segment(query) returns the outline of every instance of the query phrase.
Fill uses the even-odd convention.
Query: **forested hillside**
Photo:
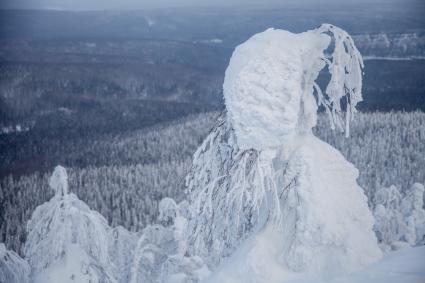
[[[158,202],[164,197],[171,197],[179,201],[186,195],[183,190],[184,178],[191,164],[193,153],[215,123],[218,112],[211,112],[203,114],[195,115],[173,122],[115,136],[106,136],[93,142],[67,145],[65,158],[66,164],[72,164],[81,159],[85,159],[85,166],[68,166],[70,190],[76,194],[93,209],[100,212],[108,221],[111,226],[122,225],[131,231],[138,231],[156,219],[158,211]],[[381,113],[359,113],[352,125],[350,138],[344,138],[343,134],[329,130],[327,117],[321,116],[315,130],[318,136],[333,145],[343,153],[349,161],[353,162],[360,171],[359,182],[369,197],[373,196],[376,190],[384,186],[395,185],[404,191],[415,182],[424,183],[425,153],[425,112],[399,112]],[[15,177],[10,176],[2,178],[0,190],[3,210],[0,220],[0,241],[5,242],[10,249],[22,252],[22,244],[25,240],[25,224],[36,206],[48,200],[53,194],[48,187],[48,178],[52,172],[36,173]],[[63,152],[61,147],[52,147],[51,154]]]

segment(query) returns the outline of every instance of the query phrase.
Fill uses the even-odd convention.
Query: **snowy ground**
[[[421,283],[425,282],[425,246],[420,246],[422,247],[409,248],[386,254],[382,260],[364,269],[349,276],[340,277],[330,282],[334,283],[363,283],[367,282],[380,283]],[[312,281],[294,281],[298,283],[317,282],[316,279]]]
[[[330,280],[320,279],[320,276],[301,277],[295,276],[298,279],[293,279],[295,274],[284,273],[272,267],[275,273],[272,280],[273,282],[306,283],[391,283],[421,283],[425,282],[425,246],[410,248],[388,253],[379,261],[363,269],[348,275],[341,276]],[[251,282],[252,278],[252,273],[248,272],[239,272],[242,270],[237,270],[240,266],[240,262],[233,262],[231,261],[226,263],[224,268],[217,273],[220,273],[232,270],[234,276],[227,274],[227,278],[213,275],[209,282],[225,282],[229,283],[246,282]],[[275,282],[275,278],[280,274],[281,278],[285,276],[288,280],[283,279]],[[264,273],[264,280],[267,276]],[[240,259],[243,260],[242,256]]]

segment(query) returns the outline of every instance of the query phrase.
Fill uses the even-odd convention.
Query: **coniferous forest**
[[[342,3],[330,0],[254,4],[247,0],[231,0],[204,6],[187,0],[174,5],[162,0],[150,8],[124,0],[122,4],[66,1],[57,7],[54,0],[42,0],[29,4],[21,1],[0,3],[0,283],[90,282],[135,283],[197,283],[208,277],[213,282],[284,282],[294,274],[320,274],[322,283],[341,275],[378,260],[377,267],[343,282],[423,282],[425,269],[417,261],[425,256],[425,102],[425,5],[415,0],[370,0]]]

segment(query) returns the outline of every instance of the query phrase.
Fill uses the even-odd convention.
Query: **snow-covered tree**
[[[185,234],[186,219],[180,215],[179,208],[175,201],[169,198],[165,198],[160,202],[159,207],[160,212],[159,221],[164,225],[152,225],[144,229],[143,233],[137,245],[132,273],[131,283],[153,282],[158,283],[176,282],[187,283],[197,282],[208,274],[208,270],[200,257],[189,257],[186,253]]]
[[[27,226],[28,236],[24,251],[25,256],[31,267],[31,276],[34,282],[52,283],[61,282],[100,282],[98,283],[116,282],[112,273],[113,269],[108,250],[108,235],[109,227],[105,219],[98,213],[92,210],[74,194],[68,192],[67,176],[66,171],[63,167],[57,165],[50,180],[50,186],[56,192],[52,199],[36,208]]]
[[[403,238],[411,245],[425,244],[425,215],[424,204],[423,199],[425,190],[423,185],[419,183],[414,183],[411,187],[406,196],[401,203],[401,211],[403,215],[406,227],[406,232]]]
[[[188,228],[189,253],[201,255],[213,269],[227,256],[233,255],[236,248],[244,270],[249,270],[252,282],[273,281],[262,277],[272,273],[269,269],[277,267],[291,271],[334,271],[351,270],[378,259],[381,255],[373,230],[373,218],[362,189],[356,182],[358,170],[345,159],[339,151],[318,139],[311,132],[316,123],[318,106],[323,106],[328,114],[332,128],[341,128],[348,135],[356,104],[361,101],[362,73],[362,59],[351,38],[346,32],[326,23],[318,29],[298,34],[281,30],[269,29],[252,37],[235,49],[226,72],[223,89],[227,111],[219,119],[217,124],[195,154],[192,168],[186,179],[187,190],[190,197],[190,214]],[[315,81],[321,70],[327,66],[331,76],[324,94]],[[261,263],[255,262],[261,256]]]
[[[390,249],[393,244],[400,241],[406,231],[406,228],[403,215],[401,212],[400,204],[402,196],[399,190],[396,186],[391,186],[387,188],[385,187],[378,190],[375,195],[373,201],[375,222],[374,229],[382,249],[386,250]]]
[[[392,249],[397,249],[404,246],[403,241],[411,246],[423,244],[425,233],[425,211],[423,207],[423,201],[424,189],[423,185],[419,183],[414,183],[406,193],[401,193],[399,188],[395,186],[385,187],[378,190],[375,195],[373,202],[374,206],[375,226],[374,228],[382,249],[385,251]]]
[[[29,282],[30,267],[29,267],[28,263],[17,254],[15,252],[7,250],[4,244],[0,242],[0,282],[5,283],[25,283]]]
[[[137,234],[130,232],[121,226],[117,226],[109,231],[109,255],[114,265],[113,273],[115,277],[119,283],[126,283],[130,282],[130,277],[131,269],[133,262],[134,254],[137,242]]]

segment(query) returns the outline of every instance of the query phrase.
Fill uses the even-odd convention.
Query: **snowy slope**
[[[263,270],[264,281],[256,281],[252,279],[252,272],[242,268],[246,259],[245,254],[241,253],[236,254],[222,265],[222,267],[212,276],[205,282],[212,283],[226,283],[273,282],[281,283],[285,282],[296,283],[323,283],[327,282],[336,283],[421,283],[425,282],[425,246],[413,248],[408,248],[398,251],[389,253],[381,260],[365,268],[351,274],[344,275],[331,280],[310,275],[295,275],[287,272],[281,269],[275,264],[262,257],[258,257],[258,269],[262,266],[268,266],[268,270]],[[263,246],[268,248],[263,251],[265,253],[273,252],[273,247],[268,245],[266,241],[262,241]]]
[[[425,282],[425,246],[420,246],[422,247],[411,248],[389,253],[380,261],[367,267],[364,269],[349,275],[343,276],[335,279],[329,282],[336,283],[397,283],[421,283]],[[304,279],[302,280],[289,281],[295,283],[310,283],[314,282],[321,283],[314,279]]]

